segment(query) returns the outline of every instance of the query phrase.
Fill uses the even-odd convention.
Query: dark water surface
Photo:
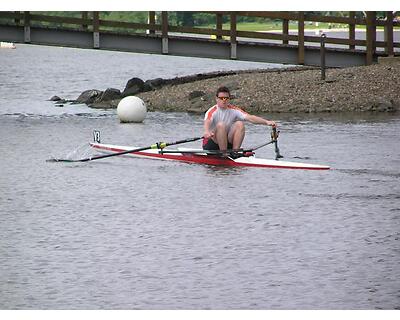
[[[100,129],[104,143],[143,145],[198,136],[202,131],[202,116],[179,113],[149,113],[143,124],[119,124],[115,111],[91,110],[82,105],[57,108],[44,100],[56,93],[73,99],[83,90],[93,88],[122,87],[130,77],[155,78],[163,71],[165,77],[222,69],[256,67],[261,65],[210,60],[100,52],[87,50],[20,46],[14,51],[0,52],[0,169],[0,309],[396,309],[400,308],[400,157],[399,145],[400,115],[356,115],[266,115],[280,123],[280,150],[287,160],[331,165],[332,171],[314,171],[216,167],[151,160],[116,157],[85,163],[50,163],[45,160],[53,156],[64,156],[91,140],[92,129]],[[269,137],[265,127],[248,125],[245,145],[257,145]],[[274,157],[273,148],[267,147],[258,151],[258,157]],[[112,62],[112,67],[96,70],[90,63]],[[139,74],[146,58],[155,66]]]

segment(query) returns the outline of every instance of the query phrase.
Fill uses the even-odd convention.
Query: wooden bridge
[[[378,18],[375,11],[366,12],[361,18],[354,12],[349,12],[347,17],[325,16],[300,12],[206,12],[215,16],[215,28],[193,27],[170,25],[167,12],[161,12],[161,19],[156,20],[156,14],[151,10],[148,14],[148,23],[139,23],[123,21],[100,20],[101,12],[82,12],[80,17],[63,17],[40,14],[33,12],[0,12],[0,41],[20,43],[88,48],[133,52],[227,59],[318,66],[321,62],[320,48],[321,36],[314,31],[308,31],[305,26],[311,23],[327,23],[345,25],[345,29],[339,32],[326,32],[324,39],[326,47],[325,66],[338,67],[371,64],[380,56],[391,56],[400,55],[400,21],[394,17],[393,12],[386,12],[384,18]],[[261,31],[245,31],[237,30],[237,19],[241,16],[262,17],[280,21],[280,30],[267,32]],[[223,16],[229,16],[229,28],[223,29]],[[297,25],[296,30],[289,30],[289,23]]]

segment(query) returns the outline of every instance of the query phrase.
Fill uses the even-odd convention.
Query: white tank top
[[[215,128],[217,123],[222,122],[226,125],[228,133],[234,122],[239,121],[244,121],[247,113],[241,109],[235,106],[231,105],[224,109],[220,108],[216,105],[215,105],[206,112],[204,120],[210,119],[211,121],[210,129],[212,132]]]

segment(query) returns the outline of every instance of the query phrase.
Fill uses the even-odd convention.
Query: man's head
[[[224,86],[220,86],[222,87],[219,87],[216,93],[216,97],[217,105],[220,107],[227,107],[229,104],[230,96],[230,92],[228,88]]]

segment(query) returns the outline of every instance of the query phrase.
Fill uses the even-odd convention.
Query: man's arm
[[[245,116],[245,120],[250,122],[254,124],[261,124],[270,126],[275,127],[276,127],[276,123],[273,121],[269,120],[253,115],[248,114]]]
[[[203,135],[206,139],[211,137],[214,136],[214,133],[210,131],[211,120],[210,119],[206,119],[205,121],[204,119],[204,135]]]

